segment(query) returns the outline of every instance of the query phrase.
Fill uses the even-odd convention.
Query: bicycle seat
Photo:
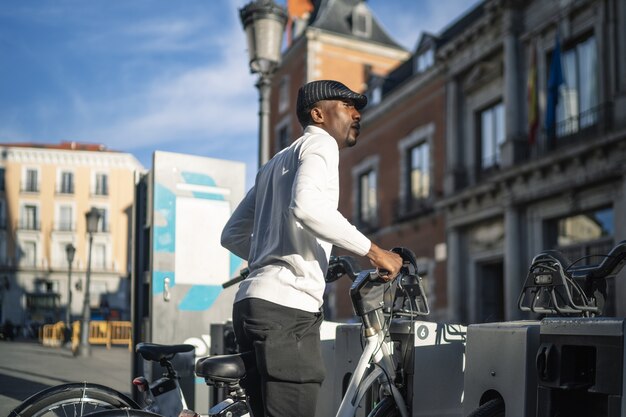
[[[165,359],[172,359],[175,354],[179,353],[190,352],[196,348],[192,345],[187,344],[173,345],[163,345],[148,343],[139,343],[136,347],[136,352],[140,354],[145,360],[155,361],[159,362]]]
[[[195,372],[198,377],[202,377],[206,380],[229,383],[236,383],[246,375],[246,364],[251,365],[254,363],[255,357],[253,352],[246,352],[241,354],[223,355],[203,358],[196,362],[195,368]]]

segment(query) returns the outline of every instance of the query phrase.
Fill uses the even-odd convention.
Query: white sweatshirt
[[[221,237],[222,245],[241,258],[249,261],[250,275],[240,285],[235,301],[247,298],[259,298],[284,306],[316,313],[322,307],[326,272],[332,246],[336,245],[361,256],[367,254],[371,245],[370,240],[356,229],[338,210],[339,190],[338,166],[339,160],[339,151],[337,143],[324,129],[308,125],[303,135],[290,146],[273,157],[257,174],[255,185],[248,193],[236,209],[224,228]]]

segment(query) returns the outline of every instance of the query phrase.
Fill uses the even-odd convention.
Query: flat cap
[[[338,81],[328,80],[311,81],[299,88],[297,100],[297,114],[300,115],[303,111],[316,102],[323,100],[334,100],[349,99],[353,101],[358,111],[367,105],[367,97],[351,90],[346,86]]]

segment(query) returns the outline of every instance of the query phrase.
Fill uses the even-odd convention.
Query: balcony
[[[76,231],[76,227],[74,222],[63,221],[61,222],[55,223],[54,227],[54,231],[59,232],[72,232]]]
[[[413,219],[414,218],[428,214],[434,211],[434,205],[431,199],[427,198],[422,198],[418,199],[412,198],[399,198],[393,201],[393,219],[394,223],[397,223]]]
[[[37,231],[41,230],[41,225],[39,220],[19,220],[17,227],[18,230],[27,231]]]
[[[73,195],[75,192],[74,188],[75,188],[73,184],[69,184],[71,185],[67,185],[59,187],[54,192],[58,195]]]
[[[109,195],[109,193],[108,186],[100,186],[91,190],[91,195],[97,197],[105,197]]]
[[[613,128],[613,106],[612,102],[607,102],[569,118],[558,122],[555,128],[556,137],[550,137],[544,129],[541,133],[541,140],[539,142],[539,154],[545,154],[550,153],[556,150],[589,140],[595,138],[609,131]]]
[[[20,188],[20,192],[23,193],[39,193],[40,189],[40,187],[38,183],[27,183],[25,184],[21,184]]]

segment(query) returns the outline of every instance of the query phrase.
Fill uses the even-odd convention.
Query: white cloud
[[[89,137],[95,137],[113,147],[131,149],[150,145],[155,147],[166,142],[183,138],[187,141],[205,142],[208,138],[226,135],[245,135],[256,130],[258,121],[256,115],[258,105],[254,79],[249,73],[244,47],[245,41],[241,31],[231,26],[229,31],[223,34],[222,39],[228,39],[230,46],[220,63],[209,63],[205,66],[170,75],[166,74],[152,80],[144,87],[143,91],[133,93],[126,98],[105,103],[94,103],[94,107],[99,108],[102,113],[113,115],[103,125],[89,127]]]

